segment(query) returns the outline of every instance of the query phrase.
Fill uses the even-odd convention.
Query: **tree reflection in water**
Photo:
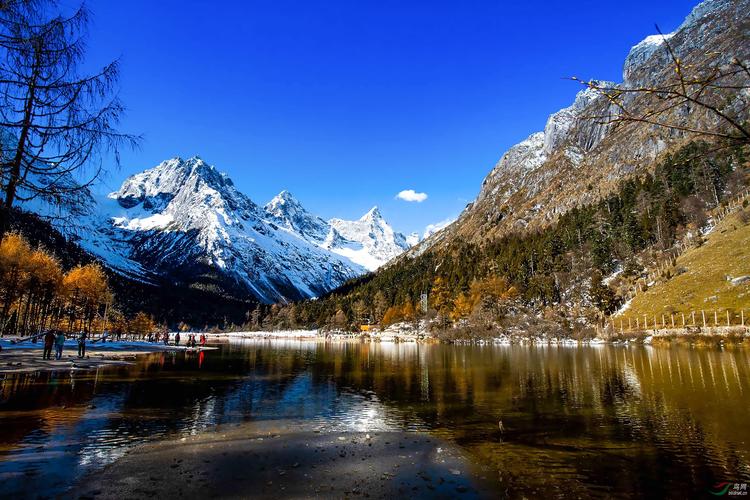
[[[113,461],[130,447],[148,440],[209,431],[222,424],[280,420],[298,422],[301,428],[329,431],[348,430],[367,432],[400,429],[429,432],[459,443],[485,476],[498,480],[498,488],[513,496],[524,494],[682,496],[705,493],[714,483],[724,481],[750,482],[750,427],[747,416],[750,403],[744,392],[750,385],[750,354],[746,349],[726,350],[639,347],[479,346],[246,341],[221,345],[221,350],[199,355],[166,353],[140,358],[134,366],[83,373],[7,375],[0,386],[0,494],[18,494],[31,487],[37,493],[59,493],[79,475]]]

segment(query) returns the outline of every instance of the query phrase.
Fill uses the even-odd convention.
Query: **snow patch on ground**
[[[133,341],[94,342],[89,339],[86,343],[87,350],[136,352],[151,351],[180,350],[185,350],[187,346],[180,346],[168,345],[158,342]],[[43,349],[43,342],[41,339],[36,342],[26,341],[13,343],[11,339],[0,339],[0,345],[3,351],[8,350],[31,349]],[[78,344],[75,339],[66,339],[64,346],[64,352],[68,352],[71,350],[77,350]]]
[[[620,315],[624,313],[630,308],[633,298],[631,298],[625,302],[615,313],[614,316],[616,316]]]
[[[242,338],[257,339],[275,338],[284,339],[302,339],[317,338],[321,337],[318,330],[279,330],[277,331],[255,331],[231,332],[212,334],[207,334],[209,338],[214,337]]]
[[[614,272],[609,275],[602,280],[603,284],[608,286],[611,282],[621,274],[622,274],[623,270],[622,265],[618,263],[618,264]]]

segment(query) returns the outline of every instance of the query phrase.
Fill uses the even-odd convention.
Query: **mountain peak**
[[[278,217],[284,218],[284,213],[287,216],[298,216],[298,214],[307,214],[307,210],[302,205],[288,190],[283,190],[266,204],[265,207],[266,211]]]
[[[177,156],[162,162],[156,166],[132,177],[148,175],[155,177],[163,177],[167,174],[187,176],[194,172],[198,173],[199,175],[209,173],[218,173],[214,167],[204,161],[201,157],[195,155],[187,159]],[[222,173],[218,175],[225,177]]]
[[[295,205],[300,205],[300,203],[289,191],[285,189],[276,195],[265,207],[275,207],[279,205],[288,205],[286,204]]]
[[[331,226],[341,237],[341,246],[328,245],[332,250],[373,271],[404,251],[408,249],[410,245],[406,242],[406,238],[400,233],[395,232],[382,215],[376,205],[357,221],[348,221],[340,219],[331,219],[329,222]]]
[[[216,191],[233,206],[250,205],[245,198],[234,190],[233,183],[229,177],[196,155],[186,160],[178,156],[162,162],[154,167],[128,177],[123,183],[118,191],[110,194],[110,198],[116,199],[125,208],[131,208],[140,203],[150,209],[163,209],[167,203],[181,192],[192,193]],[[204,191],[200,186],[204,186],[210,189]],[[231,198],[244,198],[235,200]],[[194,195],[185,195],[189,197]]]
[[[382,219],[383,217],[378,207],[379,206],[373,206],[369,211],[360,218],[360,221],[362,221]]]
[[[196,155],[184,161],[183,164],[185,169],[195,173],[206,175],[204,174],[214,175],[218,174],[224,176],[218,172],[214,166],[207,163],[203,159]]]
[[[328,232],[328,226],[326,222],[320,218],[308,212],[306,208],[287,190],[283,190],[264,206],[267,214],[273,222],[295,233],[304,239],[314,242],[318,244],[324,241]]]

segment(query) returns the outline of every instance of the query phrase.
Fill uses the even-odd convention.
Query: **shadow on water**
[[[750,353],[746,350],[661,349],[648,347],[465,346],[246,341],[228,344],[203,356],[164,352],[141,358],[132,366],[86,372],[7,375],[0,383],[0,495],[61,493],[78,477],[111,463],[133,446],[147,441],[207,432],[219,425],[272,420],[293,420],[323,431],[425,431],[457,443],[484,474],[509,495],[654,496],[682,497],[705,493],[718,481],[750,482],[750,398]]]

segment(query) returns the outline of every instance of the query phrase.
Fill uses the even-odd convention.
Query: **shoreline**
[[[176,346],[137,341],[127,341],[87,344],[85,357],[80,359],[77,355],[77,344],[73,341],[68,340],[65,345],[62,359],[58,360],[54,359],[54,351],[51,359],[47,360],[42,359],[43,346],[41,342],[34,343],[28,342],[13,343],[7,338],[0,340],[0,374],[9,374],[62,371],[85,370],[92,370],[102,367],[132,365],[138,356],[163,352],[184,352],[188,349],[184,346]],[[217,347],[205,346],[202,350],[217,350]]]
[[[614,333],[607,338],[577,339],[568,337],[552,338],[510,335],[485,338],[442,340],[425,332],[413,333],[403,333],[383,332],[387,335],[368,333],[360,334],[337,332],[322,334],[315,330],[270,331],[206,333],[212,344],[247,340],[290,341],[332,343],[433,344],[491,346],[503,346],[520,345],[533,346],[594,347],[603,345],[624,346],[636,345],[668,347],[679,346],[702,347],[750,347],[750,327],[708,327],[619,333]],[[132,365],[138,356],[163,352],[195,352],[185,346],[165,345],[161,342],[127,341],[88,344],[85,358],[77,358],[77,344],[70,340],[66,342],[62,360],[41,360],[42,343],[23,342],[15,344],[6,339],[0,339],[0,374],[85,370],[93,370],[101,367]],[[209,351],[220,349],[214,345],[208,345],[197,350]]]
[[[489,498],[493,496],[493,485],[456,445],[423,433],[400,431],[380,431],[366,432],[311,429],[274,421],[242,424],[190,436],[149,443],[136,447],[114,462],[79,479],[68,494],[82,498],[129,498],[157,496],[196,498],[225,497],[277,498],[281,496],[298,498],[363,496],[377,498],[409,496],[413,498]]]
[[[582,339],[567,337],[554,338],[550,337],[534,336],[505,335],[483,338],[443,340],[426,331],[410,332],[378,332],[358,333],[330,332],[323,335],[316,330],[290,330],[268,331],[230,332],[214,334],[206,334],[208,338],[219,340],[289,340],[344,343],[351,342],[396,343],[408,343],[431,344],[438,343],[460,345],[562,345],[566,346],[627,345],[633,344],[654,345],[682,344],[701,345],[750,345],[750,327],[733,326],[729,327],[682,328],[624,332],[615,332],[607,336]]]

